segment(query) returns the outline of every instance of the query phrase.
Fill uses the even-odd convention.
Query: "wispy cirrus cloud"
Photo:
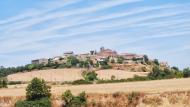
[[[120,51],[130,51],[149,54],[154,57],[158,57],[161,59],[165,58],[161,51],[163,51],[164,46],[169,47],[164,49],[165,53],[170,52],[169,48],[175,50],[174,46],[178,46],[178,50],[184,50],[182,43],[189,40],[190,13],[189,11],[190,2],[180,2],[182,3],[170,2],[160,3],[152,5],[154,3],[141,0],[112,0],[108,1],[104,0],[100,1],[96,0],[91,2],[87,0],[59,0],[61,1],[40,2],[38,6],[24,11],[19,15],[7,18],[0,21],[0,32],[1,30],[0,39],[1,44],[0,47],[0,59],[7,59],[15,62],[19,60],[15,57],[21,58],[24,55],[26,60],[22,60],[25,62],[29,61],[34,58],[43,57],[49,57],[61,53],[65,50],[70,50],[72,49],[78,52],[86,51],[103,45],[112,48],[117,49]],[[10,62],[6,62],[6,65],[17,65]],[[169,39],[165,42],[162,42],[161,39]],[[177,39],[180,43],[176,43]],[[159,51],[155,51],[156,48]]]

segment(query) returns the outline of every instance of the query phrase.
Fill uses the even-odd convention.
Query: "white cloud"
[[[64,7],[70,4],[77,3],[80,1],[69,0],[67,3],[61,4],[64,2],[57,2],[53,5],[49,5],[38,9],[42,9],[42,11],[37,9],[34,10],[29,13],[24,13],[18,16],[12,17],[5,20],[0,21],[1,26],[0,31],[2,31],[0,38],[1,43],[0,48],[0,59],[7,54],[13,54],[17,52],[28,51],[34,51],[37,53],[31,54],[27,54],[25,58],[30,59],[45,56],[52,56],[60,53],[65,50],[70,50],[72,49],[80,52],[95,48],[102,45],[109,47],[117,47],[141,41],[152,39],[168,37],[173,37],[185,35],[190,33],[188,28],[190,25],[188,22],[190,22],[189,17],[185,17],[181,19],[177,17],[186,14],[190,14],[189,9],[189,4],[170,4],[154,6],[147,6],[139,7],[123,10],[120,12],[111,12],[104,15],[100,16],[98,11],[100,11],[111,8],[115,6],[121,5],[125,3],[128,5],[127,3],[138,3],[143,0],[119,0],[103,1],[102,3],[96,4],[92,6],[85,6],[81,8],[75,9],[69,11],[65,11]],[[148,49],[153,48],[159,47],[160,43],[158,46],[141,47],[132,47],[128,50],[135,50],[139,52],[149,52]],[[37,28],[44,25],[48,26],[40,29]],[[60,7],[63,10],[59,10]],[[50,11],[56,9],[56,11]],[[64,39],[62,41],[58,39]],[[22,57],[18,55],[18,58]],[[14,59],[14,61],[18,60],[18,59]],[[52,8],[47,8],[50,6]],[[34,27],[36,29],[31,29]]]

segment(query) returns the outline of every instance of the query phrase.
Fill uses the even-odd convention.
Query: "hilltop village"
[[[118,54],[117,51],[109,49],[107,49],[103,47],[101,47],[99,51],[100,52],[95,51],[91,51],[88,53],[80,54],[76,54],[72,51],[62,53],[64,54],[60,56],[56,56],[52,58],[44,58],[33,60],[30,62],[33,64],[47,64],[50,60],[50,62],[59,63],[59,64],[62,63],[66,63],[67,59],[67,58],[71,57],[75,57],[81,61],[85,61],[89,59],[93,61],[93,63],[103,62],[107,60],[108,58],[111,63],[115,63],[117,62],[125,64],[134,64],[143,63],[145,60],[145,58],[149,58],[145,55],[139,55],[131,53],[126,53]]]
[[[45,65],[49,63],[54,63],[59,64],[68,63],[68,59],[71,58],[76,58],[77,60],[85,63],[86,62],[90,62],[86,64],[88,65],[86,66],[91,67],[95,64],[102,65],[102,63],[106,62],[111,64],[114,65],[118,64],[123,65],[133,66],[137,65],[144,64],[144,65],[151,61],[148,57],[147,55],[140,55],[132,53],[118,53],[117,51],[109,49],[107,49],[103,47],[102,46],[98,52],[95,50],[88,52],[90,53],[79,54],[75,54],[73,51],[65,52],[61,56],[57,56],[50,58],[46,58],[36,59],[31,61],[31,64],[43,64]],[[165,62],[160,62],[160,65],[163,66],[167,67],[169,65]],[[120,68],[117,65],[118,69]],[[81,65],[76,65],[79,66]],[[98,67],[100,67],[99,65]]]

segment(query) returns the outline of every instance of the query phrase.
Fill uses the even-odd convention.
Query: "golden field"
[[[81,75],[84,70],[85,72],[85,69],[73,68],[69,69],[57,69],[41,70],[28,72],[12,74],[7,76],[8,80],[11,81],[26,81],[26,82],[31,80],[35,77],[41,78],[48,82],[60,82],[69,81],[73,81],[81,79],[83,79],[82,75]],[[148,74],[148,72],[133,72],[121,70],[108,69],[110,70],[100,70],[95,72],[98,74],[98,79],[111,79],[112,74],[113,75],[117,78],[115,79],[122,79],[131,78],[135,75],[144,76]]]

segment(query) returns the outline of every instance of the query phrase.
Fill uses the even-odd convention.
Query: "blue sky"
[[[162,61],[167,61],[172,66],[177,66],[181,68],[190,66],[190,1],[188,0],[1,0],[0,3],[0,65],[7,66],[16,66],[30,63],[30,60],[43,57],[47,58],[53,56],[60,55],[65,51],[73,50],[77,53],[87,52],[92,49],[99,49],[100,46],[104,46],[121,52],[125,52],[142,54],[146,54],[151,58],[156,58]]]

